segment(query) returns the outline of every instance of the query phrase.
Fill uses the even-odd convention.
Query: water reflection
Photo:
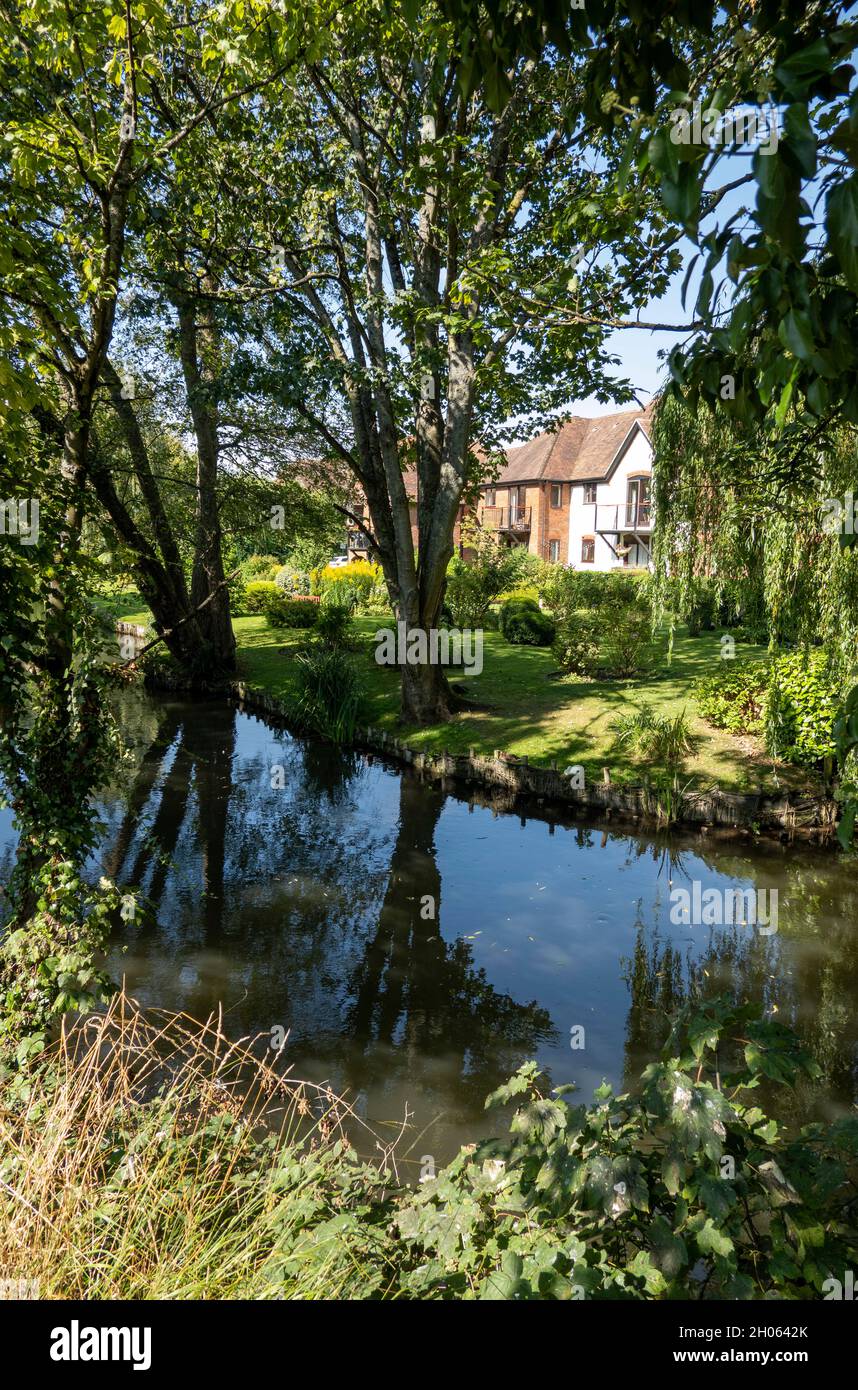
[[[288,1027],[287,1055],[297,1073],[347,1091],[375,1126],[397,1128],[408,1106],[411,1157],[448,1155],[454,1146],[487,1131],[482,1099],[524,1059],[536,1055],[555,1083],[577,1081],[586,1098],[603,1079],[630,1085],[665,1037],[668,1015],[693,992],[712,994],[728,989],[798,1027],[823,1069],[823,1079],[800,1097],[801,1112],[827,1114],[856,1098],[858,963],[854,876],[830,854],[775,845],[734,848],[689,838],[624,833],[511,814],[448,794],[370,758],[303,741],[220,704],[185,704],[124,695],[122,722],[135,747],[135,774],[106,798],[103,850],[93,866],[144,892],[151,913],[134,924],[118,923],[108,965],[143,1002],[205,1015],[222,1003],[235,1036]],[[670,921],[670,889],[697,878],[705,885],[779,887],[779,932],[769,938],[743,927],[680,927]],[[572,1027],[585,1028],[585,1050],[569,1048]]]

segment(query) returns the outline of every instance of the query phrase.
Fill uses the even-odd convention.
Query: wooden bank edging
[[[545,768],[499,750],[491,757],[475,754],[428,753],[412,748],[380,728],[359,727],[352,745],[399,761],[435,781],[451,780],[501,793],[505,801],[525,798],[577,812],[595,813],[600,818],[652,823],[658,819],[652,790],[642,785],[629,786],[595,782],[576,789],[556,766]],[[795,796],[789,792],[776,796],[759,793],[731,793],[716,788],[708,792],[687,792],[682,794],[682,811],[675,823],[699,828],[715,827],[723,831],[767,833],[820,840],[830,839],[835,830],[838,804],[831,799]],[[241,680],[228,683],[227,694],[245,708],[290,722],[290,711],[274,696]]]

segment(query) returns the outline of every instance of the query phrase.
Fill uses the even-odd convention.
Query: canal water
[[[372,757],[297,738],[220,702],[188,703],[134,692],[123,695],[122,724],[130,748],[129,767],[103,802],[104,835],[93,869],[141,891],[150,911],[135,922],[116,924],[107,967],[141,1003],[204,1017],[222,1004],[226,1031],[233,1037],[288,1029],[285,1059],[298,1077],[331,1084],[385,1140],[406,1126],[398,1151],[404,1176],[429,1153],[438,1161],[491,1130],[483,1099],[526,1059],[536,1057],[554,1085],[575,1082],[586,1100],[603,1080],[629,1087],[663,1042],[669,1016],[692,992],[731,992],[797,1029],[823,1069],[821,1079],[798,1094],[795,1118],[832,1118],[858,1099],[858,884],[856,874],[829,851],[772,844],[756,845],[553,822],[539,815],[496,812]],[[670,892],[696,883],[698,896],[713,887],[777,890],[777,930],[676,922]],[[13,843],[8,818],[0,822],[0,878]]]

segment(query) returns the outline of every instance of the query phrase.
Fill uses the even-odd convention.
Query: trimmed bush
[[[533,599],[525,598],[509,600],[501,605],[499,619],[500,630],[507,641],[513,644],[540,646],[550,646],[556,635],[556,627],[552,618],[541,611]]]
[[[766,692],[769,679],[769,664],[765,662],[739,663],[726,660],[715,674],[696,680],[693,689],[701,714],[713,725],[735,734],[758,733],[762,731]]]
[[[805,766],[813,766],[835,755],[833,727],[839,704],[839,691],[827,654],[821,649],[801,649],[776,658],[772,663],[764,716],[766,745],[769,752],[785,761]]]
[[[259,580],[246,583],[242,606],[245,613],[250,614],[260,614],[267,612],[267,605],[270,599],[281,597],[282,593],[274,582],[270,580]]]
[[[274,592],[267,597],[264,609],[266,618],[273,628],[314,628],[319,618],[319,602],[310,597],[286,596],[276,585],[271,585]]]

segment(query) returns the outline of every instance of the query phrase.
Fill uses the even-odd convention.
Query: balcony
[[[627,531],[639,534],[647,534],[652,530],[651,506],[649,502],[637,504],[627,502],[622,504],[597,504],[595,510],[595,531],[604,534],[620,534]]]
[[[486,530],[515,535],[524,535],[529,534],[531,527],[531,507],[522,507],[509,509],[497,506],[483,506],[480,520]]]

